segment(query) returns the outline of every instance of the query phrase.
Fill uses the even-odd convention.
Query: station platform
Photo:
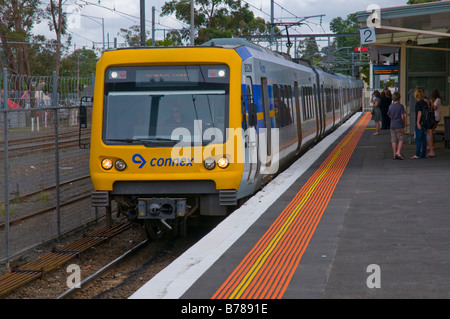
[[[405,141],[402,153],[406,160],[393,160],[389,130],[382,130],[380,135],[374,136],[374,124],[368,113],[358,113],[306,153],[289,168],[233,213],[201,240],[132,295],[131,299],[312,299],[441,298],[450,298],[450,150],[444,147],[444,142],[436,140],[436,157],[423,159],[409,159],[415,152],[415,140]]]

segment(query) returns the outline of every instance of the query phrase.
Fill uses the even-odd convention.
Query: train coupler
[[[161,220],[174,219],[177,217],[182,217],[186,215],[187,206],[185,198],[138,198],[138,219],[157,219]]]

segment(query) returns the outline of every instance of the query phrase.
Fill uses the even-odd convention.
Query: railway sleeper
[[[52,253],[57,254],[69,254],[77,256],[79,258],[80,258],[81,252],[77,250],[58,250],[54,248],[52,249]]]

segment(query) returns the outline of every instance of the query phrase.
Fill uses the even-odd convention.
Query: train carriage
[[[109,50],[104,53],[97,64],[91,137],[90,171],[95,190],[92,196],[94,206],[110,206],[112,200],[116,201],[119,212],[144,223],[151,236],[157,237],[161,230],[172,228],[185,220],[187,216],[196,213],[203,215],[224,215],[242,199],[250,196],[263,186],[267,177],[277,174],[286,164],[361,107],[361,94],[355,93],[362,88],[361,81],[327,73],[292,61],[286,56],[239,39],[216,39],[198,47],[160,48],[133,48]]]

